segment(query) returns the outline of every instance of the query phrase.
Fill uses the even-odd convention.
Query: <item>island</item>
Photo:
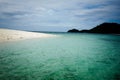
[[[103,23],[99,25],[98,25],[95,27],[89,30],[80,30],[74,29],[67,31],[69,32],[73,32],[86,33],[96,33],[109,34],[120,34],[120,24],[116,23]]]
[[[80,31],[76,29],[72,29],[67,32],[72,32],[76,33],[80,32]]]

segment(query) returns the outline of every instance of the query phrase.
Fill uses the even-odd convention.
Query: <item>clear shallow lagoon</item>
[[[88,34],[68,33],[51,33],[58,35],[58,37],[38,39],[34,39],[28,40],[18,41],[7,43],[0,43],[0,80],[120,80],[120,36],[116,35],[93,34]]]

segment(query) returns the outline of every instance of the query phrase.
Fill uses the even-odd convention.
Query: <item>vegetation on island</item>
[[[96,33],[109,34],[120,34],[120,24],[116,23],[103,23],[99,25],[98,25],[95,27],[89,30],[82,30],[72,29],[67,32],[76,32],[79,33],[77,32],[82,33]]]

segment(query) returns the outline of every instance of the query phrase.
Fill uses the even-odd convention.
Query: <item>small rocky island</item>
[[[82,30],[80,31],[76,29],[72,29],[67,32],[75,32],[79,33],[77,32],[82,33],[96,33],[109,34],[120,34],[120,24],[116,23],[103,23],[89,30]]]
[[[74,33],[80,32],[80,31],[76,29],[72,29],[67,32],[76,32]]]

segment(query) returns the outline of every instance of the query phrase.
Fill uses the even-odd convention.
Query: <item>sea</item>
[[[37,39],[32,39],[17,41],[8,42],[0,43],[0,80],[120,80],[120,35],[110,34],[100,34],[80,33],[48,33],[56,35],[56,37],[41,38]]]

